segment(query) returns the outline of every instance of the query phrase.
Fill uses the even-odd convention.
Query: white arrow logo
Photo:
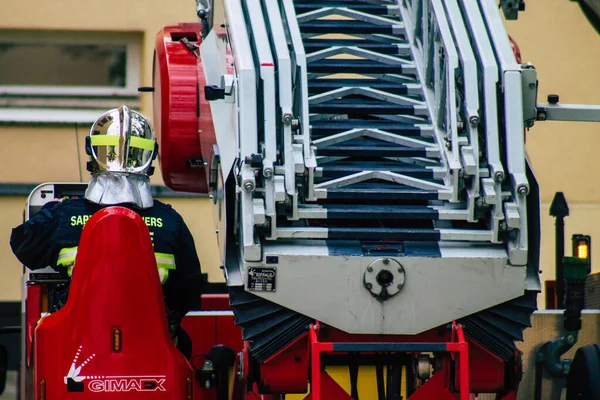
[[[76,364],[82,349],[80,345],[73,360],[72,364],[66,377],[64,377],[64,383],[66,384],[69,378],[76,382],[80,382],[87,378],[85,376],[79,376],[80,373],[83,367],[91,361],[95,357],[95,353],[86,359],[81,365],[77,366]]]

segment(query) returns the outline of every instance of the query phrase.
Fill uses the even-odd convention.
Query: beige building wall
[[[141,39],[142,53],[140,86],[152,86],[152,63],[156,35],[163,26],[183,22],[195,22],[195,2],[191,0],[129,0],[125,1],[109,0],[98,1],[64,0],[50,2],[38,0],[28,2],[16,1],[0,1],[0,30],[53,30],[76,31],[136,32]],[[89,126],[72,124],[68,126],[26,125],[11,126],[0,123],[0,183],[37,183],[52,181],[86,182],[89,176],[85,168],[87,157],[83,148],[85,135],[89,132]],[[216,238],[212,224],[212,211],[207,200],[202,198],[161,198],[164,202],[169,203],[183,216],[195,239],[199,257],[204,272],[208,272],[210,281],[223,281],[216,245]],[[11,229],[22,221],[26,197],[0,197],[0,301],[19,300],[21,296],[21,277],[22,267],[10,250],[9,241]],[[152,93],[141,94],[141,109],[147,116],[152,117]],[[151,183],[158,186],[163,184],[158,167]]]
[[[593,239],[600,238],[600,228],[595,222],[600,216],[600,186],[597,182],[600,170],[597,151],[600,146],[600,124],[540,122],[527,134],[527,148],[541,187],[542,254],[541,259],[542,279],[552,279],[554,275],[554,220],[549,217],[549,205],[556,191],[564,191],[572,213],[566,220],[566,249],[570,249],[570,235],[574,233],[591,234]],[[584,17],[576,2],[561,0],[530,0],[517,21],[506,21],[506,28],[520,46],[524,61],[532,62],[536,66],[540,83],[538,100],[543,103],[548,93],[558,93],[562,103],[579,103],[600,104],[600,38]],[[142,37],[141,85],[151,85],[151,70],[155,36],[162,26],[174,23],[195,21],[194,0],[140,0],[116,1],[67,0],[53,1],[33,0],[26,2],[16,1],[0,3],[0,29],[89,30],[138,32]],[[79,181],[80,175],[86,180],[84,151],[77,159],[78,139],[81,151],[87,127],[62,127],[0,126],[0,182]],[[182,213],[194,235],[204,270],[209,271],[212,280],[221,279],[213,230],[209,203],[203,199],[167,199]],[[7,246],[10,228],[20,222],[25,198],[0,198],[0,263],[0,300],[17,300],[20,295],[20,267]],[[150,94],[141,94],[142,110],[148,115],[152,114]],[[593,246],[592,260],[599,260],[598,244]],[[156,176],[152,183],[161,184],[160,176]],[[539,307],[543,308],[543,297],[539,296]],[[596,270],[600,270],[600,264],[594,262]]]

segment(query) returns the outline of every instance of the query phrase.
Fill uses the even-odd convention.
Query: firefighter
[[[164,296],[170,329],[178,348],[189,358],[191,354],[191,340],[179,325],[188,311],[199,308],[202,281],[201,270],[192,235],[180,215],[170,206],[152,198],[149,176],[153,173],[152,162],[157,156],[157,145],[154,132],[148,120],[141,114],[124,106],[103,113],[93,125],[86,140],[86,152],[91,157],[87,167],[91,174],[84,198],[50,201],[31,219],[13,229],[10,244],[15,255],[29,269],[34,270],[50,266],[70,277],[74,269],[78,243],[85,223],[92,215],[103,207],[117,205],[129,208],[137,212],[148,226],[153,244]],[[68,284],[56,289],[50,298],[50,311],[55,312],[65,304],[68,291]]]

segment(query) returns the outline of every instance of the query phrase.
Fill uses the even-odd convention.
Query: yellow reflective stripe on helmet
[[[156,261],[159,268],[172,269],[176,269],[175,260],[175,258],[173,254],[161,253],[155,253]]]
[[[119,144],[120,138],[119,136],[109,135],[92,135],[91,138],[91,145],[94,146],[118,146]]]
[[[155,146],[155,144],[153,140],[134,136],[131,136],[129,142],[130,147],[139,148],[145,150],[150,150],[150,151],[154,150]]]

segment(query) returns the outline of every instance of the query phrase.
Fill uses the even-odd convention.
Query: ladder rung
[[[408,105],[400,105],[392,103],[379,101],[359,100],[361,101],[336,100],[332,100],[322,103],[309,105],[309,109],[310,113],[321,114],[356,114],[360,115],[371,114],[378,114],[383,115],[387,114],[402,115],[415,115],[415,107]]]
[[[420,85],[413,84],[409,86],[407,85],[387,81],[364,79],[321,79],[310,83],[309,90],[309,95],[318,94],[333,90],[339,89],[341,87],[364,87],[383,91],[399,95],[414,94],[421,94],[421,89]]]
[[[375,171],[388,171],[394,173],[406,175],[423,179],[434,179],[434,173],[432,169],[422,167],[389,162],[383,162],[379,163],[375,162],[359,162],[357,163],[347,163],[339,164],[335,163],[329,164],[327,163],[318,169],[318,176],[325,178],[334,178],[358,173],[366,170]]]
[[[300,218],[315,219],[419,219],[438,220],[440,215],[437,209],[425,206],[382,205],[324,205],[320,207],[304,207],[299,210],[299,214]]]
[[[313,3],[305,3],[295,4],[296,13],[299,14],[314,11],[326,7],[342,7],[352,9],[358,11],[375,15],[389,15],[388,7],[374,4],[353,4],[346,1],[321,1],[323,0]]]
[[[343,73],[366,74],[384,74],[388,73],[395,74],[405,74],[414,73],[414,67],[411,66],[407,68],[400,61],[396,64],[389,64],[376,61],[367,60],[345,59],[325,59],[308,63],[307,69],[309,73],[323,73],[330,74]]]
[[[302,33],[325,34],[387,34],[392,35],[396,33],[395,26],[393,25],[382,25],[359,21],[353,20],[311,20],[311,21],[298,24]]]
[[[334,46],[359,47],[359,48],[383,54],[392,55],[399,54],[399,48],[397,44],[393,43],[382,43],[365,40],[327,39],[308,39],[304,41],[304,48],[307,53],[312,53],[321,50],[327,49]]]
[[[326,189],[326,199],[378,199],[419,200],[436,200],[440,197],[437,191],[408,188],[379,188],[374,187],[370,188],[342,188]]]
[[[378,156],[385,157],[428,157],[428,152],[424,149],[406,147],[392,146],[387,147],[381,146],[350,146],[336,145],[317,149],[317,156],[355,156],[374,157]]]
[[[389,121],[379,120],[345,119],[341,120],[328,120],[311,122],[313,136],[334,134],[354,129],[367,129],[369,128],[376,129],[392,133],[401,134],[405,136],[418,136],[422,134],[423,130],[418,126]],[[432,132],[431,126],[428,126],[428,133]]]

